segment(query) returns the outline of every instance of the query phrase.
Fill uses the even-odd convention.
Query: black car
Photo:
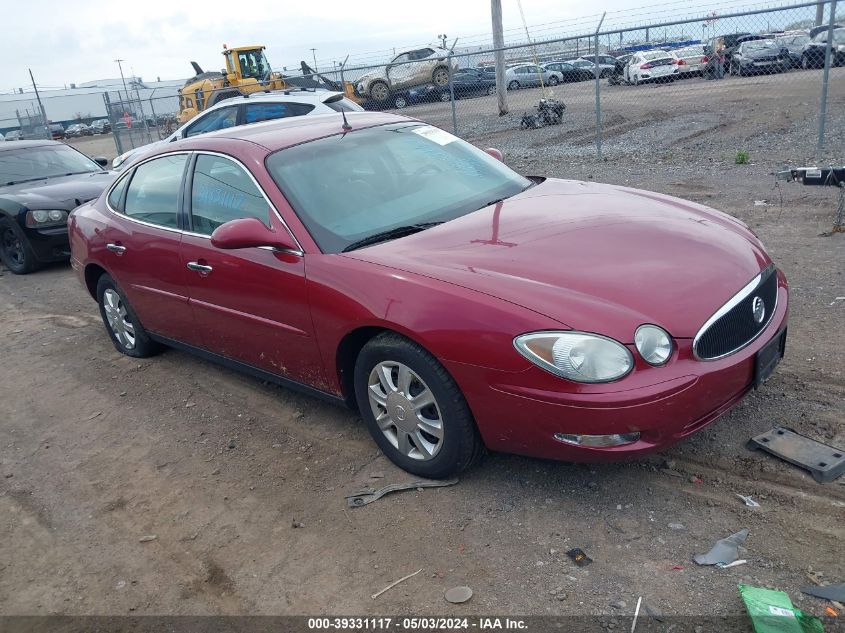
[[[90,127],[83,123],[77,123],[71,125],[64,130],[65,137],[68,138],[78,137],[90,135],[93,135],[93,131]]]
[[[78,206],[97,197],[113,180],[114,174],[103,170],[108,163],[106,158],[90,159],[79,151],[63,143],[46,141],[14,141],[0,144],[0,261],[14,274],[27,274],[50,262],[66,260],[70,254],[67,227],[68,214]]]
[[[475,68],[461,68],[454,72],[452,78],[454,94],[456,99],[487,94],[488,95],[495,94],[496,88],[495,71],[492,76]]]
[[[91,129],[94,134],[105,134],[111,132],[111,124],[108,119],[99,119],[92,122]]]
[[[797,68],[801,66],[802,54],[805,46],[811,39],[809,35],[801,33],[786,34],[778,35],[775,39],[779,46],[787,51],[787,63],[790,68]]]
[[[829,30],[825,30],[817,33],[813,39],[804,46],[801,59],[801,67],[805,69],[818,68],[824,67],[826,50]],[[845,28],[839,28],[833,30],[831,53],[831,65],[834,66],[845,64]]]
[[[585,68],[581,68],[574,66],[570,63],[566,62],[553,62],[542,65],[547,70],[561,83],[568,83],[594,80],[595,76],[593,72]]]
[[[737,76],[756,75],[775,72],[782,72],[788,67],[788,51],[780,47],[775,40],[755,40],[742,42],[734,51],[730,61],[730,73]]]

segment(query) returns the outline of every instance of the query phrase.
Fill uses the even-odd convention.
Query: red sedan
[[[99,306],[107,331],[120,353],[145,357],[165,346],[182,348],[266,379],[356,407],[382,450],[400,467],[425,477],[444,477],[464,469],[487,449],[576,461],[596,461],[634,457],[668,446],[712,422],[767,379],[785,351],[788,285],[753,233],[741,221],[701,205],[650,192],[594,183],[520,176],[497,159],[495,150],[484,152],[443,131],[412,119],[377,113],[354,113],[276,122],[226,130],[167,145],[133,165],[99,199],[76,210],[69,221],[73,267]]]

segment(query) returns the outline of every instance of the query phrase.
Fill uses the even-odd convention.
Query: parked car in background
[[[616,57],[616,61],[613,72],[608,77],[608,83],[612,85],[618,85],[625,81],[625,68],[633,56],[634,55],[629,53]]]
[[[709,38],[705,44],[705,54],[709,57],[710,61],[708,65],[708,74],[712,74],[715,61],[716,53],[720,51],[723,58],[723,69],[726,73],[729,66],[730,56],[740,40],[752,34],[745,32],[738,32],[729,34],[719,35]]]
[[[431,83],[440,87],[447,86],[449,81],[448,50],[427,47],[403,52],[397,55],[383,67],[370,71],[359,78],[355,85],[357,93],[361,96],[379,102],[387,102],[392,92],[423,84]],[[458,71],[458,62],[452,59],[452,72]]]
[[[67,260],[69,256],[67,225],[68,213],[78,205],[96,198],[113,180],[114,174],[103,170],[108,163],[105,158],[91,159],[69,145],[49,140],[9,141],[0,145],[0,260],[14,274],[24,274],[33,272],[46,263]]]
[[[571,461],[614,461],[664,449],[712,423],[770,378],[786,347],[788,284],[752,231],[737,219],[694,202],[614,185],[522,176],[486,152],[438,128],[394,114],[352,112],[346,125],[339,115],[270,122],[260,126],[234,128],[160,147],[127,169],[101,197],[74,210],[69,221],[73,267],[83,288],[98,304],[105,331],[118,352],[134,358],[153,355],[161,345],[177,347],[266,379],[356,408],[378,446],[397,466],[424,478],[447,478],[468,467],[487,449]],[[191,380],[175,366],[173,380]],[[489,247],[491,243],[506,243],[507,252]]]
[[[549,81],[551,86],[557,83],[569,83],[585,81],[594,79],[594,73],[584,68],[579,68],[574,66],[568,62],[550,62],[542,65],[550,74]]]
[[[790,68],[800,68],[802,55],[805,45],[811,41],[810,36],[806,33],[786,33],[775,37],[774,40],[780,48],[785,50],[787,54],[784,58],[785,64]]]
[[[96,134],[105,134],[111,132],[111,124],[108,119],[98,119],[93,122],[91,126],[92,131]]]
[[[87,125],[83,123],[77,123],[69,126],[65,131],[65,137],[69,138],[93,135],[92,129]]]
[[[464,98],[481,95],[490,95],[495,94],[496,90],[495,74],[491,77],[487,74],[480,71],[474,68],[461,68],[454,72],[452,78],[454,94],[456,99]],[[444,88],[448,91],[448,85]]]
[[[822,68],[825,64],[825,56],[829,30],[825,30],[817,33],[813,39],[805,45],[802,52],[801,65],[803,69]],[[842,65],[845,61],[845,28],[833,29],[832,39],[831,58],[831,66],[837,66]]]
[[[819,33],[823,32],[827,32],[829,29],[829,24],[824,24],[822,25],[814,26],[809,29],[808,34],[811,39],[814,39]],[[836,29],[845,28],[843,25],[835,24],[834,23],[833,28]]]
[[[20,130],[13,130],[7,133],[6,132],[5,141],[13,141],[22,140],[22,134]]]
[[[679,76],[703,75],[708,62],[708,58],[704,51],[704,45],[698,44],[670,51],[677,61]]]
[[[663,50],[648,50],[634,54],[625,69],[625,79],[630,84],[637,85],[650,82],[665,82],[672,81],[679,76],[679,72],[675,57]]]
[[[493,79],[495,81],[496,72],[495,71],[495,66],[485,66],[478,69],[483,73],[485,77]]]
[[[616,63],[616,58],[609,55],[598,55],[599,78],[605,78],[613,73]],[[577,59],[567,61],[571,64],[582,69],[589,69],[595,79],[596,68],[595,67],[595,55],[585,55]],[[582,64],[583,61],[589,62],[589,65]]]
[[[775,40],[764,40],[747,41],[740,44],[734,52],[730,64],[730,73],[737,76],[756,75],[777,72],[783,72],[787,67],[788,63],[787,59],[788,56]]]
[[[509,67],[506,71],[505,76],[506,85],[508,90],[517,90],[521,88],[532,87],[536,87],[542,85],[555,85],[551,82],[552,74],[543,67],[532,64],[524,64]]]
[[[363,108],[339,92],[316,90],[295,89],[281,92],[273,92],[234,97],[219,101],[214,105],[206,109],[162,140],[132,149],[116,157],[112,163],[112,169],[120,170],[129,158],[138,156],[153,148],[182,139],[226,128],[283,118],[332,113],[342,111],[361,111]]]
[[[447,102],[451,100],[451,93],[448,86],[443,87],[432,84],[420,85],[407,90],[402,90],[392,93],[390,100],[384,103],[378,103],[370,101],[365,104],[365,109],[380,110],[391,107],[402,109],[408,106],[420,103],[439,102]]]

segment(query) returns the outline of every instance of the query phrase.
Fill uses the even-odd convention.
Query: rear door
[[[189,343],[196,340],[193,319],[187,299],[184,274],[179,251],[182,235],[179,216],[182,194],[182,184],[189,153],[176,153],[155,158],[139,164],[115,185],[107,199],[108,206],[114,213],[114,219],[103,231],[108,250],[104,262],[106,268],[126,294],[132,306],[146,329],[160,335]]]
[[[245,217],[254,217],[278,231],[288,231],[249,172],[237,161],[219,154],[198,153],[186,189],[186,205],[190,230],[185,233],[181,246],[181,266],[186,271],[189,300],[197,325],[204,338],[203,347],[215,353],[291,379],[318,387],[325,384],[322,364],[314,338],[307,298],[304,257],[300,254],[284,253],[265,248],[222,250],[211,245],[210,237],[214,229],[226,222]]]

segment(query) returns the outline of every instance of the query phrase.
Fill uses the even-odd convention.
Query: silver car
[[[395,56],[388,64],[363,75],[357,81],[355,86],[358,94],[363,97],[368,97],[378,102],[383,102],[389,99],[391,92],[425,84],[433,84],[440,89],[449,84],[448,51],[444,49],[436,49],[427,47],[403,52]],[[458,71],[458,62],[452,58],[452,72]]]
[[[678,62],[678,70],[680,75],[702,74],[707,64],[708,58],[705,53],[704,45],[698,44],[670,51],[673,56]]]
[[[541,86],[541,81],[543,85],[552,85],[552,74],[546,68],[532,64],[519,65],[513,66],[506,69],[505,78],[506,85],[508,90],[516,90],[521,88]]]

